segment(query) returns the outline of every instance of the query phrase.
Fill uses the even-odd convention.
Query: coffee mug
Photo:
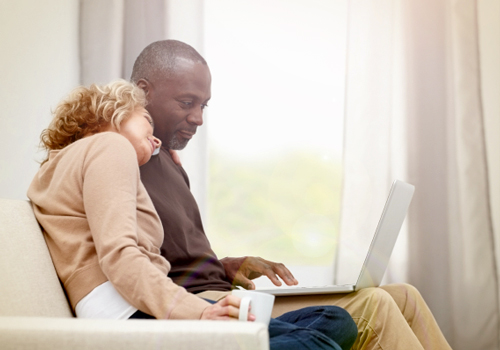
[[[251,308],[250,313],[254,314],[256,318],[255,321],[269,325],[269,324],[274,303],[275,296],[270,294],[247,290],[240,290],[236,289],[232,291],[232,294],[242,299],[239,310],[239,321],[247,321],[248,319],[249,305]]]

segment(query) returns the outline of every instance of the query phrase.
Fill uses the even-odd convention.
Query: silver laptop
[[[347,293],[370,287],[379,287],[387,267],[389,260],[414,193],[414,186],[396,179],[392,185],[391,189],[366,257],[361,269],[358,279],[355,285],[329,285],[317,287],[292,287],[265,289],[257,289],[257,291],[268,293],[275,295],[298,295],[321,294]]]

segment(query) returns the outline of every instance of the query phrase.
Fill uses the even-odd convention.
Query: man
[[[144,49],[135,62],[131,79],[146,92],[148,102],[147,109],[153,118],[155,126],[154,135],[163,141],[163,148],[159,155],[141,168],[141,178],[163,223],[165,235],[161,253],[173,265],[169,275],[174,282],[184,287],[189,291],[207,299],[219,300],[225,297],[233,286],[239,285],[251,290],[255,288],[252,279],[265,275],[278,287],[282,279],[288,286],[299,283],[284,265],[255,257],[231,258],[218,259],[212,250],[204,232],[197,204],[190,192],[188,178],[181,166],[175,164],[169,151],[183,149],[203,123],[203,111],[211,97],[211,76],[207,63],[199,53],[187,44],[172,39],[153,43]],[[450,349],[432,314],[417,290],[410,285],[398,284],[375,288],[367,288],[355,293],[335,295],[276,297],[273,317],[307,306],[318,305],[336,305],[348,310],[358,327],[358,336],[353,348],[358,349]]]

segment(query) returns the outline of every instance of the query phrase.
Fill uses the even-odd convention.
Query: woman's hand
[[[241,299],[233,295],[229,295],[223,299],[219,301],[215,304],[211,305],[204,310],[201,316],[201,320],[238,320],[239,316],[239,310]],[[255,315],[248,313],[248,321],[255,321]]]

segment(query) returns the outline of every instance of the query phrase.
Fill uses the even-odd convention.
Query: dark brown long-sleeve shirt
[[[213,251],[204,231],[198,206],[190,190],[188,176],[182,167],[175,164],[172,159],[170,153],[162,147],[160,154],[152,157],[150,161],[140,168],[141,179],[151,198],[163,225],[165,235],[161,250],[161,254],[172,264],[168,275],[175,283],[186,288],[189,292],[196,293],[208,290],[227,291],[231,289],[231,284],[227,281],[224,268]]]

